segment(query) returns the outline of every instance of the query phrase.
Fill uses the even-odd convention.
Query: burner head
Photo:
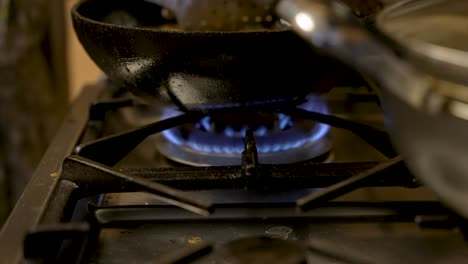
[[[276,239],[261,236],[259,237],[251,237],[235,240],[230,242],[223,247],[219,257],[220,263],[240,264],[261,263],[276,264],[274,263],[289,264],[299,264],[306,263],[306,256],[305,249],[299,245],[291,241]]]
[[[330,126],[312,121],[297,119],[280,112],[263,112],[223,113],[219,112],[201,119],[198,123],[179,127],[164,131],[159,136],[156,143],[158,150],[168,158],[181,163],[198,166],[216,166],[237,165],[241,164],[241,155],[244,150],[244,139],[246,131],[250,128],[254,133],[258,154],[259,163],[268,164],[284,164],[300,162],[326,156],[331,148],[331,141],[328,134]],[[326,103],[321,98],[310,97],[308,101],[299,107],[307,110],[327,114],[328,110]],[[178,115],[174,110],[167,110],[163,118]]]

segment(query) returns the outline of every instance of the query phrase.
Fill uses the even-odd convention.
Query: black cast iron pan
[[[218,108],[260,106],[266,104],[285,103],[292,104],[301,102],[308,93],[324,93],[345,76],[349,76],[351,70],[334,59],[316,53],[302,40],[289,30],[275,31],[209,32],[189,32],[158,30],[153,27],[167,23],[161,15],[161,7],[140,0],[89,0],[78,4],[71,10],[74,27],[80,41],[90,56],[110,79],[123,85],[135,94],[151,101],[158,98],[169,98],[184,110],[206,110]]]

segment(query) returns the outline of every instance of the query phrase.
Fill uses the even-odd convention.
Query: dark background
[[[58,0],[0,0],[0,149],[0,225],[4,221],[19,196],[22,192],[46,148],[66,110],[68,103],[68,93],[65,48],[65,34],[63,6],[65,2]]]

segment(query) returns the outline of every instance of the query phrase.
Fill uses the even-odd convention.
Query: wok
[[[107,0],[91,0],[78,3],[72,10],[72,20],[78,38],[89,55],[111,80],[117,82],[151,103],[156,99],[169,99],[183,110],[201,110],[231,107],[253,107],[268,104],[292,104],[302,102],[308,93],[325,93],[343,78],[356,75],[349,67],[327,55],[321,54],[313,50],[293,32],[285,29],[256,31],[216,32],[189,32],[157,29],[157,26],[168,23],[161,15],[161,6],[143,1]]]
[[[281,0],[277,7],[278,14],[291,23],[294,30],[316,48],[319,48],[347,62],[366,74],[377,83],[383,107],[387,118],[386,125],[398,149],[408,166],[419,179],[436,193],[442,201],[468,219],[468,35],[468,2],[457,0],[409,0],[398,2],[383,9],[376,17],[377,30],[375,34],[365,30],[355,22],[347,9],[330,1],[310,0]]]

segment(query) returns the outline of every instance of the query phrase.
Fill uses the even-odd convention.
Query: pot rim
[[[421,73],[421,80],[427,84],[427,89],[424,89],[420,98],[416,101],[408,97],[410,93],[398,93],[399,97],[414,107],[429,113],[435,114],[446,113],[468,121],[468,50],[462,50],[429,42],[416,37],[411,38],[399,36],[393,31],[388,28],[389,23],[396,18],[409,17],[412,15],[424,14],[425,8],[432,8],[442,4],[447,8],[447,4],[454,3],[463,5],[463,1],[449,0],[404,0],[392,4],[384,8],[376,17],[376,25],[377,29],[397,52],[401,58]],[[468,2],[466,2],[466,14],[468,17]],[[407,89],[417,89],[416,87],[408,86]]]

